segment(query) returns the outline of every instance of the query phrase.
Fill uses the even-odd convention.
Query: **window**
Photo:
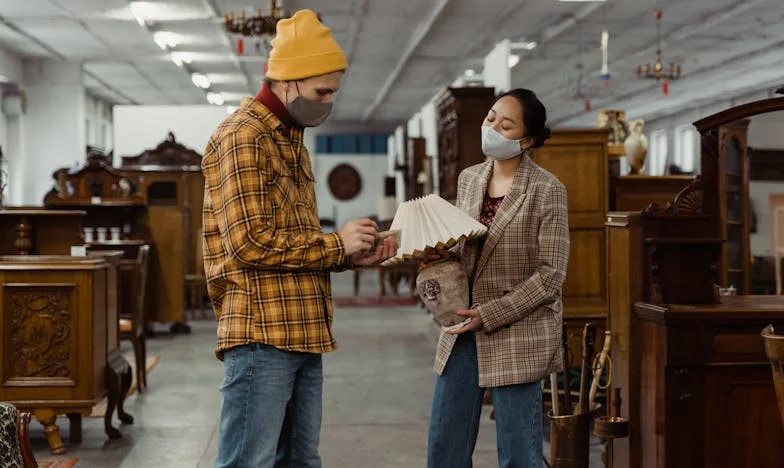
[[[685,125],[675,128],[675,145],[674,164],[678,165],[684,172],[691,172],[695,170],[696,162],[698,158],[697,143],[697,130],[691,125]]]
[[[650,135],[648,161],[646,169],[649,175],[663,175],[666,167],[668,150],[667,145],[667,133],[665,129],[653,131]]]

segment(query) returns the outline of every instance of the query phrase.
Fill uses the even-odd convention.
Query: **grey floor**
[[[432,362],[438,330],[422,308],[342,308],[335,311],[335,332],[341,349],[325,356],[324,415],[320,447],[324,466],[353,468],[422,467],[426,465],[427,428],[434,377]],[[134,424],[119,427],[124,437],[108,441],[100,418],[83,418],[83,441],[78,445],[69,444],[67,417],[57,419],[69,453],[60,457],[79,457],[78,467],[211,467],[217,450],[216,430],[220,396],[218,389],[222,376],[222,364],[214,358],[215,324],[212,320],[191,322],[193,334],[180,336],[158,335],[148,341],[148,354],[162,357],[149,376],[149,391],[130,396],[125,409],[136,418]],[[474,467],[497,467],[495,426],[486,407],[474,456]],[[51,457],[42,427],[34,421],[31,433],[36,457]],[[335,296],[351,295],[351,272],[335,275]],[[364,295],[377,292],[376,275],[365,274],[362,286]],[[602,466],[599,460],[600,447],[593,443],[591,466]]]

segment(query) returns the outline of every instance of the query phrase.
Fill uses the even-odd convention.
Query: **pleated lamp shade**
[[[398,252],[396,256],[386,261],[385,264],[392,264],[414,259],[421,259],[426,248],[443,249],[448,249],[463,241],[484,236],[487,232],[487,227],[474,219],[458,208],[437,195],[429,195],[402,203],[398,208],[389,230],[401,232]]]

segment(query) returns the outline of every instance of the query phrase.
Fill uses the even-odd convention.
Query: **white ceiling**
[[[442,88],[452,82],[468,67],[478,67],[495,42],[504,39],[537,41],[540,45],[532,51],[519,51],[521,62],[512,69],[513,85],[534,89],[548,107],[551,121],[565,125],[594,122],[597,107],[623,108],[648,118],[703,100],[770,88],[775,82],[784,83],[784,0],[609,0],[605,3],[567,2],[549,0],[283,0],[287,11],[307,7],[318,11],[349,56],[350,66],[333,117],[336,121],[398,124],[408,119]],[[85,83],[91,92],[118,103],[161,104],[206,104],[205,92],[191,83],[190,72],[206,73],[212,83],[211,91],[222,93],[228,105],[237,103],[242,96],[255,93],[262,79],[263,55],[255,52],[253,42],[245,40],[245,55],[236,54],[236,36],[225,32],[221,19],[226,12],[261,7],[267,12],[269,0],[151,0],[147,27],[137,24],[126,0],[0,0],[0,46],[26,57],[48,57],[84,63]],[[665,11],[661,24],[665,62],[680,61],[685,77],[671,84],[669,97],[664,97],[657,82],[636,78],[636,66],[655,59],[655,34],[654,7]],[[604,92],[597,77],[600,66],[599,36],[605,27],[610,33],[611,92]],[[171,51],[162,51],[152,38],[155,31],[173,32],[178,41],[172,52],[190,54],[192,62],[180,68],[171,61]],[[586,114],[583,98],[574,98],[579,37],[582,41],[583,93],[590,96],[594,110]]]

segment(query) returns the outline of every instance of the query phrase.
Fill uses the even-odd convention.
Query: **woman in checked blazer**
[[[541,146],[550,135],[544,106],[531,90],[515,89],[499,97],[487,114],[482,126],[482,147],[488,161],[464,170],[459,176],[457,206],[490,228],[485,238],[463,244],[460,251],[461,261],[470,278],[470,310],[459,311],[471,320],[458,330],[440,335],[434,370],[438,373],[435,386],[428,442],[428,468],[469,468],[477,436],[485,387],[491,390],[495,410],[499,468],[542,467],[542,396],[540,379],[561,369],[562,285],[565,279],[570,247],[566,190],[559,180],[531,160],[528,150]],[[429,260],[440,258],[445,253],[430,253]]]

